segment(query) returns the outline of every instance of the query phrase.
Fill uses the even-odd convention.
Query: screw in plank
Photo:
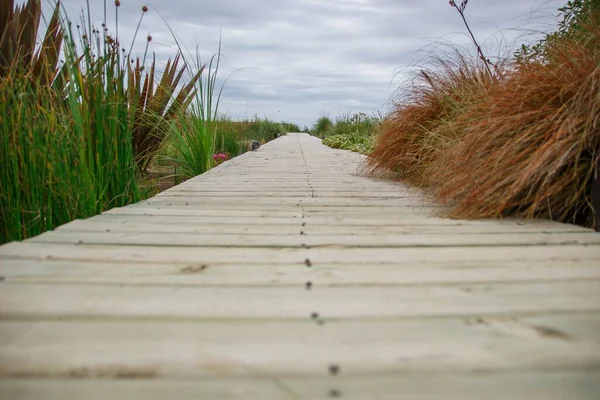
[[[340,371],[340,369],[339,365],[335,364],[331,364],[329,367],[329,371],[330,375],[338,375]]]
[[[339,390],[335,389],[331,389],[329,392],[329,397],[341,397],[341,392]]]
[[[306,258],[305,261],[305,265],[308,267],[312,267],[312,264],[309,258]]]
[[[316,312],[312,312],[314,313],[311,313],[311,318],[313,319],[317,319],[319,316],[320,315]]]
[[[311,290],[312,286],[312,282],[311,281],[307,281],[305,285],[305,286],[307,290]]]

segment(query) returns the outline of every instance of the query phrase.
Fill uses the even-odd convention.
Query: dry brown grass
[[[450,216],[458,218],[476,218],[514,216],[531,218],[540,217],[586,225],[591,225],[592,213],[590,196],[593,173],[600,157],[600,23],[589,27],[589,39],[583,43],[567,41],[557,43],[549,50],[550,62],[525,64],[504,70],[502,79],[486,79],[480,67],[461,58],[459,63],[435,75],[423,75],[429,84],[414,87],[408,99],[398,105],[385,124],[383,132],[369,162],[371,170],[393,169],[409,183],[430,189],[442,202],[452,206]]]
[[[456,119],[461,115],[474,103],[481,102],[487,95],[489,86],[495,84],[496,80],[492,79],[481,62],[468,56],[457,49],[452,56],[453,62],[437,58],[433,59],[433,67],[420,72],[409,89],[402,97],[392,112],[384,121],[374,149],[368,161],[368,166],[371,171],[381,172],[392,169],[399,178],[419,187],[427,187],[434,183],[431,180],[430,167],[443,151],[460,141],[463,133],[455,124]]]

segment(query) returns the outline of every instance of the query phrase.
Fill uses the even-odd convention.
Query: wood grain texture
[[[445,208],[420,191],[403,184],[362,175],[364,156],[325,147],[317,138],[295,133],[269,143],[254,152],[247,153],[147,200],[85,220],[74,221],[30,240],[0,246],[0,399],[160,399],[391,399],[598,399],[600,393],[600,236],[589,229],[543,220],[528,221],[515,219],[468,221],[444,219]]]
[[[209,264],[175,263],[164,264],[121,262],[114,263],[65,260],[43,260],[33,263],[27,259],[3,259],[2,272],[6,283],[85,283],[142,285],[215,286],[278,286],[299,287],[309,282],[316,287],[364,287],[371,286],[386,287],[420,285],[463,285],[516,282],[575,281],[591,281],[598,280],[600,266],[597,261],[581,261],[575,264],[562,261],[523,262],[444,265],[378,265],[344,264],[324,264],[309,268],[283,264]]]
[[[0,317],[33,316],[72,316],[156,318],[305,318],[315,311],[331,318],[348,318],[466,316],[482,314],[498,314],[579,311],[600,311],[600,280],[583,281],[540,282],[462,285],[435,285],[396,287],[320,287],[315,282],[310,291],[305,288],[305,282],[298,282],[297,287],[212,287],[168,286],[73,284],[5,284],[2,288],[2,301],[0,305]]]
[[[118,399],[160,400],[167,399],[198,400],[230,400],[235,399],[258,400],[329,400],[336,398],[356,400],[374,399],[381,400],[413,399],[426,400],[513,400],[517,399],[538,400],[597,400],[600,384],[599,373],[594,371],[567,372],[563,371],[527,372],[512,372],[459,374],[455,373],[443,374],[392,374],[372,376],[346,376],[313,378],[300,378],[281,376],[265,376],[249,378],[220,378],[180,380],[124,379],[115,380],[99,379],[46,379],[40,380],[26,379],[0,380],[0,397],[19,400],[40,400],[88,399],[93,400]]]
[[[44,376],[51,378],[67,378],[78,373],[110,377],[126,373],[152,376],[156,379],[223,377],[286,376],[318,377],[327,375],[329,364],[338,365],[343,375],[353,376],[395,373],[422,373],[443,374],[449,371],[466,373],[470,371],[490,372],[528,369],[534,371],[562,369],[569,370],[586,366],[592,368],[600,363],[600,344],[595,339],[595,334],[600,327],[600,313],[573,316],[559,315],[521,318],[487,317],[456,319],[362,320],[327,320],[323,326],[308,317],[304,320],[276,320],[272,321],[238,320],[167,321],[159,319],[140,321],[0,321],[0,339],[11,347],[0,350],[0,356],[5,362],[0,370],[0,377]],[[30,363],[31,354],[35,354],[35,364]],[[93,361],[95,354],[101,354],[101,358]]]

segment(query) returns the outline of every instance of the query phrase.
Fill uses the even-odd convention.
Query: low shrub
[[[375,138],[378,133],[381,122],[381,115],[375,114],[368,116],[364,113],[357,113],[355,114],[348,114],[337,118],[336,123],[332,125],[324,132],[325,136],[323,143],[333,148],[336,148],[353,151],[364,154],[369,154],[373,148]]]

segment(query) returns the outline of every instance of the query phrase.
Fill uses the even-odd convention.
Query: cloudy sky
[[[161,0],[121,0],[119,11],[119,35],[128,50],[144,4],[151,9],[144,16],[133,52],[143,53],[147,33],[154,37],[150,48],[162,64],[176,53],[175,42],[164,19],[192,54],[198,49],[203,61],[209,61],[211,55],[217,52],[220,32],[223,56],[220,71],[221,83],[227,78],[220,110],[234,118],[260,116],[310,126],[322,114],[332,118],[348,112],[388,111],[396,89],[407,79],[409,70],[434,43],[449,42],[460,44],[469,44],[460,16],[449,5],[446,0]],[[489,53],[497,53],[498,43],[514,48],[517,44],[531,39],[532,34],[553,28],[557,8],[567,0],[470,0],[466,13],[476,37],[486,43]],[[86,4],[86,0],[61,0],[70,18],[74,19]],[[91,6],[92,19],[99,25],[103,22],[104,0],[88,0]],[[114,0],[108,0],[108,29],[114,33]]]

